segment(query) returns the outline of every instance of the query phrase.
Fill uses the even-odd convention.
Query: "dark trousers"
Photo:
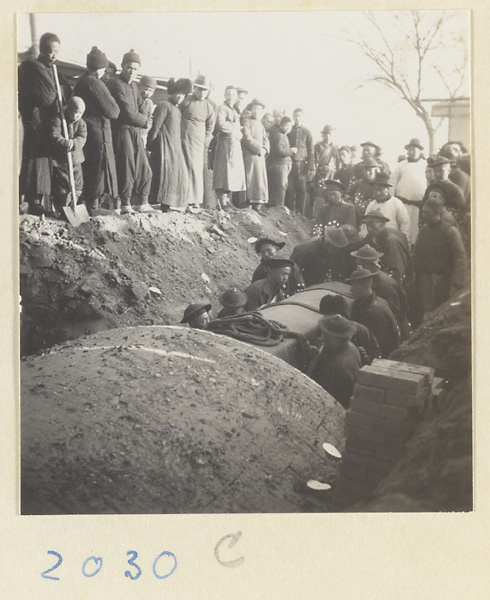
[[[123,206],[128,206],[133,195],[137,198],[138,203],[143,204],[148,202],[152,173],[146,152],[144,148],[139,128],[121,128],[117,133],[115,137],[115,147],[116,165],[119,193]]]
[[[269,164],[267,169],[269,194],[269,204],[272,206],[284,206],[286,193],[288,186],[288,177],[291,170],[291,163],[284,164]]]
[[[286,193],[286,205],[290,210],[302,215],[304,214],[307,188],[307,166],[306,162],[293,162],[292,167],[288,179],[288,187]]]

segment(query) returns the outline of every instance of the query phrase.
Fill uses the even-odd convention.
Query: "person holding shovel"
[[[71,192],[67,157],[67,153],[71,152],[76,195],[74,204],[76,205],[83,189],[83,179],[82,164],[84,160],[83,148],[87,138],[87,127],[82,117],[85,110],[85,103],[81,98],[74,96],[69,99],[66,107],[61,114],[52,118],[49,124],[49,139],[52,149],[52,182],[51,197],[55,216],[62,219],[63,215],[62,208],[70,205],[72,201],[70,197]],[[68,140],[64,137],[62,122],[63,117],[66,121],[68,132]]]

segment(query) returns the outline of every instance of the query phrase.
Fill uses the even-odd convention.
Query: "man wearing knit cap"
[[[140,131],[141,137],[143,141],[143,144],[146,148],[148,133],[151,129],[152,121],[152,117],[155,106],[151,99],[157,86],[156,79],[147,75],[143,75],[138,83],[139,97],[139,111],[148,118],[148,125]]]
[[[396,319],[386,301],[379,297],[373,292],[372,285],[373,280],[377,275],[366,269],[361,268],[357,268],[352,274],[350,278],[346,280],[351,286],[350,290],[354,300],[351,312],[351,319],[364,325],[370,329],[378,342],[383,353],[383,357],[386,358],[400,345],[400,333]]]
[[[300,267],[306,287],[327,281],[340,281],[342,278],[344,257],[343,249],[348,246],[349,242],[345,234],[341,228],[330,227],[325,230],[324,236],[313,238],[294,247],[290,258]]]
[[[119,116],[119,107],[106,86],[101,79],[108,64],[107,56],[96,47],[93,47],[87,56],[86,62],[87,70],[77,81],[74,88],[74,94],[82,98],[85,104],[84,120],[87,126],[87,141],[84,149],[85,155],[85,160],[83,164],[84,182],[83,196],[89,213],[94,216],[105,212],[100,207],[101,198],[107,194],[111,196],[117,207],[118,192],[116,166],[112,138],[111,122]]]
[[[43,206],[43,202],[47,206],[51,189],[50,149],[45,139],[45,132],[48,121],[58,113],[57,96],[52,67],[56,60],[60,47],[60,40],[56,34],[46,33],[41,36],[39,44],[39,56],[35,59],[22,62],[18,70],[18,105],[24,128],[23,151],[23,157],[19,183],[20,190],[29,206],[29,213],[40,216],[47,211]],[[60,84],[63,78],[60,74]]]
[[[148,159],[141,137],[141,129],[147,128],[149,121],[148,117],[140,112],[138,88],[135,82],[136,74],[140,67],[141,61],[139,55],[132,49],[123,56],[121,72],[108,85],[109,89],[120,109],[120,114],[114,125],[114,142],[118,180],[119,194],[122,203],[121,214],[130,214],[135,212],[131,204],[131,198],[135,196],[135,202],[140,212],[148,212],[153,210],[148,202],[152,174]]]
[[[356,334],[357,330],[355,324],[339,314],[322,317],[318,322],[318,326],[321,332],[322,340],[322,346],[318,355],[310,366],[308,374],[313,379],[338,401],[345,409],[349,408],[350,401],[356,381],[357,373],[362,366],[360,354],[355,345],[350,341],[352,336]]]

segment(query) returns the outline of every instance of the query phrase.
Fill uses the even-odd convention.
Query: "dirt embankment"
[[[250,210],[233,210],[224,222],[218,222],[216,211],[204,211],[198,215],[172,213],[147,215],[98,217],[76,229],[62,222],[27,216],[20,217],[20,290],[22,299],[21,342],[22,354],[29,354],[69,339],[111,328],[126,326],[178,323],[187,303],[205,298],[212,302],[215,316],[219,310],[217,295],[233,283],[243,290],[250,282],[252,273],[259,261],[248,238],[265,235],[284,240],[287,245],[281,253],[288,256],[294,245],[309,236],[308,220],[290,215],[286,209],[276,208],[262,216]],[[159,288],[161,294],[149,291],[150,287]]]
[[[426,413],[423,421],[407,446],[405,456],[390,475],[379,486],[371,502],[353,507],[359,511],[470,511],[473,504],[472,479],[472,398],[471,347],[471,296],[469,292],[455,298],[427,316],[422,325],[404,345],[392,355],[393,359],[435,367],[436,376],[445,378],[446,388]]]

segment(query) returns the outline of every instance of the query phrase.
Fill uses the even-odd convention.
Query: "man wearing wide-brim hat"
[[[370,329],[377,340],[383,353],[383,357],[387,358],[400,345],[400,334],[398,325],[396,319],[387,302],[375,294],[372,289],[373,283],[373,279],[377,277],[377,274],[361,267],[356,269],[346,281],[350,283],[351,289],[350,290],[354,300],[351,312],[351,320],[361,323]]]
[[[222,318],[239,315],[244,312],[244,307],[247,301],[247,297],[245,293],[240,290],[235,286],[233,286],[219,295],[219,301],[223,308],[218,314],[218,318]]]
[[[400,285],[412,281],[413,277],[413,270],[410,250],[406,236],[398,230],[387,227],[389,219],[383,215],[379,208],[376,209],[365,215],[364,219],[367,227],[368,233],[367,239],[373,242],[379,252],[382,252],[384,256],[381,259],[382,270],[393,276]]]
[[[321,133],[322,139],[314,145],[315,169],[315,175],[314,182],[317,183],[324,179],[335,179],[335,174],[340,164],[339,155],[339,150],[337,145],[333,144],[332,139],[332,134],[335,128],[332,125],[328,124],[323,127]]]
[[[347,409],[349,406],[358,371],[362,365],[361,359],[358,349],[350,340],[357,331],[355,324],[339,314],[322,317],[317,323],[320,330],[322,339],[322,346],[318,355],[309,369],[309,375],[341,404]]]
[[[367,158],[356,165],[355,171],[357,179],[348,189],[346,195],[355,206],[356,218],[356,224],[359,229],[361,227],[363,218],[368,205],[372,200],[373,189],[371,183],[381,168],[375,159]]]
[[[366,215],[374,210],[379,209],[383,215],[389,219],[387,226],[400,231],[405,234],[408,241],[410,234],[410,219],[406,207],[400,199],[391,195],[391,187],[390,176],[379,171],[371,182],[373,199],[368,205],[366,209]]]
[[[204,75],[198,75],[193,84],[193,93],[186,97],[179,106],[182,116],[181,125],[182,147],[189,180],[188,199],[188,205],[190,212],[195,212],[202,206],[204,195],[204,162],[205,148],[209,145],[215,124],[215,109],[207,97],[210,89],[210,80]]]
[[[426,201],[434,183],[442,186],[445,188],[447,197],[446,204],[446,208],[451,211],[461,227],[465,227],[465,221],[470,208],[466,203],[462,189],[448,178],[451,171],[451,161],[445,157],[435,157],[430,163],[434,173],[435,182],[427,187],[422,202]]]
[[[252,283],[266,277],[267,271],[264,265],[265,261],[276,256],[277,252],[285,246],[285,242],[266,237],[262,237],[257,240],[254,245],[256,253],[261,256],[261,261],[255,270],[252,276]],[[288,297],[304,289],[305,285],[301,271],[296,263],[293,262],[290,275],[287,283],[285,287],[285,292]]]
[[[380,157],[382,150],[380,146],[369,140],[360,144],[362,151],[361,157],[363,162],[369,159],[375,160],[379,166],[381,172],[390,175],[391,170],[388,164],[380,159]],[[359,165],[362,163],[358,163]]]
[[[335,226],[339,227],[345,224],[356,226],[356,217],[354,205],[343,200],[343,195],[345,188],[341,182],[333,179],[328,179],[319,182],[313,194],[313,214],[315,218],[313,226],[313,236],[323,235],[325,228]]]
[[[376,275],[373,280],[373,291],[387,302],[396,318],[402,334],[402,339],[406,339],[410,331],[410,327],[408,321],[408,301],[406,293],[403,287],[398,284],[391,276],[381,270],[379,261],[385,255],[367,244],[350,254],[355,258],[356,266],[367,270]]]
[[[415,242],[419,228],[419,213],[426,186],[425,170],[426,172],[427,162],[422,153],[424,148],[418,138],[413,138],[404,147],[407,152],[407,158],[398,163],[393,172],[392,177],[392,181],[394,188],[394,194],[405,204],[410,221],[409,241],[412,246]]]
[[[245,291],[247,298],[247,302],[245,306],[245,311],[253,311],[258,309],[265,305],[279,302],[287,297],[285,290],[292,268],[293,262],[286,258],[272,257],[263,262],[266,270],[266,277],[252,283]]]
[[[301,270],[306,286],[310,286],[327,281],[341,281],[343,275],[344,253],[344,249],[348,246],[349,242],[344,232],[341,228],[333,227],[326,228],[323,236],[312,238],[294,247],[291,258],[298,265]]]
[[[209,315],[211,308],[211,304],[207,303],[191,303],[186,308],[182,319],[180,323],[189,325],[189,327],[197,329],[207,329],[210,319]]]

